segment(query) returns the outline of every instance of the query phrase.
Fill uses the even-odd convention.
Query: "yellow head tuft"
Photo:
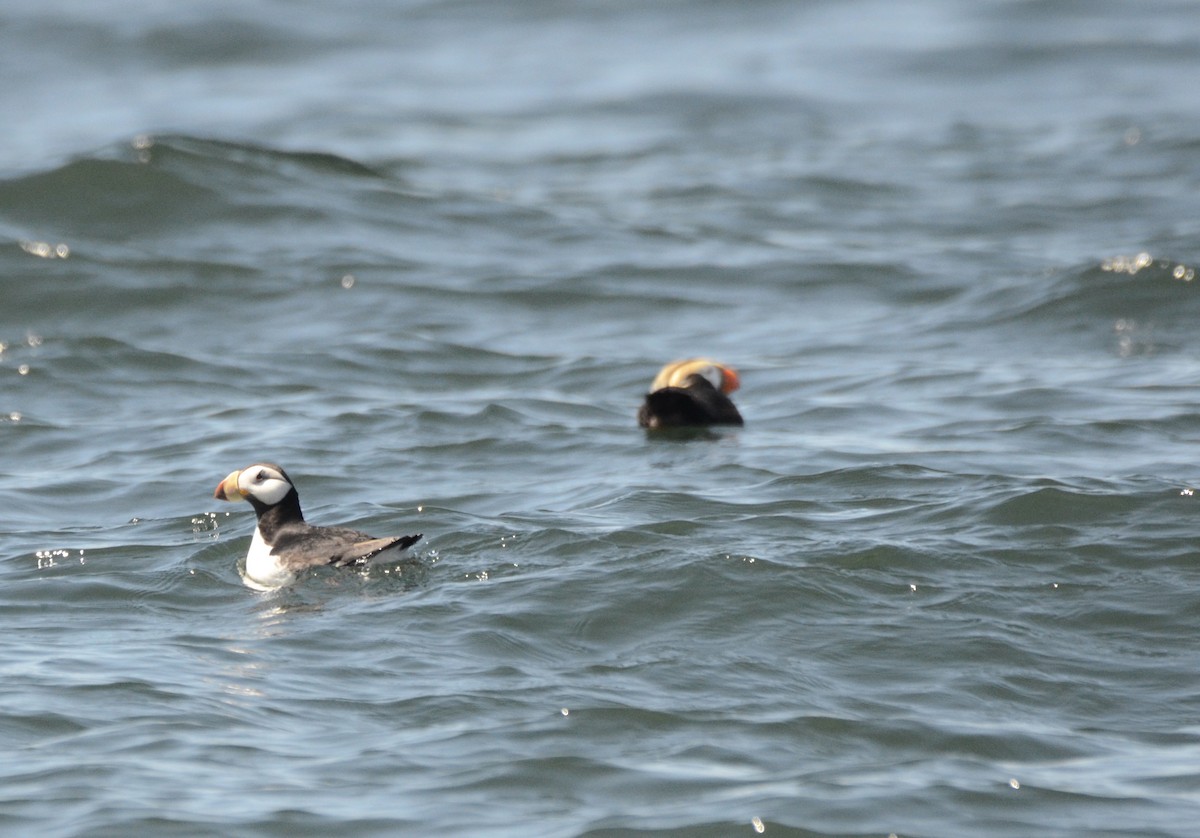
[[[736,372],[733,368],[706,358],[696,358],[671,362],[663,367],[652,382],[650,393],[668,387],[680,387],[690,375],[700,375],[706,379],[717,389],[726,394],[734,392],[741,384]]]

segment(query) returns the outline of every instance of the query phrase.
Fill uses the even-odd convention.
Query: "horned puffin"
[[[314,526],[304,520],[297,491],[292,481],[280,466],[269,463],[259,463],[232,472],[219,483],[214,492],[215,499],[230,501],[247,500],[256,512],[257,524],[246,559],[244,582],[256,590],[270,590],[286,585],[307,569],[328,565],[336,567],[364,564],[373,560],[394,560],[401,551],[420,540],[423,534],[377,538],[349,528]]]
[[[648,429],[676,427],[696,427],[716,424],[743,425],[743,418],[728,396],[741,385],[736,371],[730,367],[705,358],[696,358],[669,363],[663,367],[653,381],[637,416],[639,425]]]

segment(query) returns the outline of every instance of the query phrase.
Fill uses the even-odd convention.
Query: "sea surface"
[[[1200,817],[1200,99],[1200,13],[1192,0],[661,0],[291,0],[41,0],[0,9],[0,835],[11,836],[689,836],[1196,836]],[[269,594],[246,588],[239,572],[255,524],[252,509],[211,496],[226,473],[261,460],[286,467],[313,522],[425,537],[402,563],[359,570],[322,570]],[[665,362],[704,354],[737,368],[745,428],[649,436],[633,418],[647,385]]]

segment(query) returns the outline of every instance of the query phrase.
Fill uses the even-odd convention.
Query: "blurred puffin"
[[[655,378],[638,413],[638,422],[641,427],[652,429],[675,427],[692,427],[716,424],[743,425],[743,419],[728,395],[739,388],[740,382],[735,370],[725,365],[703,358],[672,362],[665,366]]]
[[[257,525],[246,558],[244,580],[248,586],[260,590],[270,590],[289,583],[305,570],[323,566],[361,565],[373,560],[395,560],[400,552],[418,541],[422,534],[377,538],[348,528],[312,526],[304,520],[296,488],[283,469],[275,464],[259,463],[232,472],[219,483],[214,492],[215,499],[230,501],[247,500],[256,511]]]

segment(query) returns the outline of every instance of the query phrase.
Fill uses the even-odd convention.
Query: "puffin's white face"
[[[696,369],[690,370],[688,374],[696,374],[707,380],[715,389],[720,390],[723,388],[723,373],[714,365],[708,364]],[[686,376],[679,379],[681,384]]]
[[[229,474],[218,486],[214,494],[219,499],[234,500],[252,497],[258,502],[268,506],[276,505],[292,490],[293,486],[281,469],[271,464],[256,464]]]

